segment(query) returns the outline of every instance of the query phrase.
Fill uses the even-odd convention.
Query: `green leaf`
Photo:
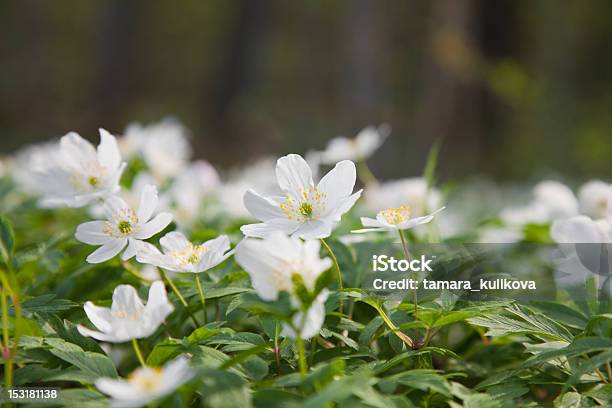
[[[542,363],[561,356],[570,357],[576,356],[585,353],[604,351],[612,351],[612,339],[608,338],[591,337],[589,338],[583,338],[575,341],[566,347],[557,350],[545,351],[527,360],[522,366],[525,368],[532,367]]]
[[[14,248],[15,242],[13,229],[11,224],[5,216],[0,216],[0,260],[8,264],[11,260],[14,252]]]
[[[59,338],[45,338],[44,343],[50,347],[49,351],[57,357],[77,367],[85,372],[90,373],[99,377],[117,377],[117,371],[112,361],[106,355],[89,351],[85,351],[80,347],[76,345]]]
[[[415,369],[413,370],[405,371],[385,378],[381,380],[387,383],[398,384],[424,391],[430,391],[439,393],[450,398],[451,392],[450,385],[446,379],[435,371],[427,369]]]
[[[47,314],[65,311],[79,306],[78,304],[66,299],[57,299],[55,294],[45,294],[40,296],[28,299],[22,302],[22,311],[24,315],[30,315],[33,313],[42,312]]]

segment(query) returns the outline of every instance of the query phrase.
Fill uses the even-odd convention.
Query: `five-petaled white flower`
[[[153,401],[170,394],[192,378],[194,374],[188,365],[188,360],[184,355],[168,363],[163,368],[149,367],[140,367],[130,374],[127,379],[118,379],[103,377],[96,380],[95,385],[100,391],[111,397],[111,406],[118,408],[127,408],[140,407],[148,404]]]
[[[348,160],[340,162],[315,185],[313,181],[311,170],[307,163],[300,155],[291,154],[278,159],[276,167],[276,174],[278,183],[285,196],[263,197],[252,190],[248,190],[244,196],[244,204],[251,214],[263,223],[245,225],[241,227],[241,231],[247,236],[254,237],[264,237],[274,231],[282,231],[287,234],[300,236],[305,239],[315,239],[329,237],[334,224],[340,221],[341,216],[349,210],[360,196],[362,190],[352,194],[356,179],[356,171],[354,163]]]
[[[383,124],[377,128],[373,126],[369,126],[360,131],[355,138],[351,139],[344,137],[337,137],[331,140],[324,151],[320,152],[320,159],[322,164],[332,164],[342,160],[350,160],[359,161],[364,160],[371,156],[384,142],[390,132],[390,126]]]
[[[443,210],[445,207],[440,208],[429,215],[413,218],[410,217],[410,207],[405,205],[398,207],[379,211],[375,219],[367,217],[362,217],[361,220],[363,226],[368,228],[351,231],[354,233],[361,233],[379,231],[405,230],[413,228],[417,226],[431,222],[436,214]]]
[[[163,250],[163,254],[154,245],[147,243],[143,243],[137,253],[137,258],[138,262],[150,264],[168,270],[176,272],[183,272],[200,273],[216,266],[233,254],[230,250],[230,243],[229,239],[225,234],[201,244],[193,244],[180,232],[173,231],[167,234],[159,240]]]
[[[143,239],[147,239],[164,229],[172,220],[172,215],[168,213],[160,213],[152,218],[158,202],[158,196],[156,186],[149,185],[144,188],[141,196],[139,208],[135,210],[128,205],[124,200],[116,196],[112,196],[105,202],[104,209],[107,220],[103,221],[92,221],[84,223],[78,226],[75,235],[76,239],[87,244],[101,246],[87,257],[87,263],[99,263],[111,259],[127,246],[122,256],[123,261],[129,259],[135,255]]]
[[[119,191],[119,181],[126,164],[122,162],[116,138],[104,129],[100,129],[100,143],[96,149],[92,144],[74,132],[69,133],[60,139],[56,157],[47,156],[44,161],[39,160],[33,163],[31,183],[35,190],[42,195],[41,206],[46,207],[82,207],[97,199],[105,198]]]
[[[319,258],[320,242],[315,240],[303,241],[295,236],[290,237],[281,232],[276,232],[263,239],[256,239],[246,238],[237,246],[235,257],[237,262],[250,275],[253,286],[260,298],[267,301],[277,300],[280,292],[290,293],[294,308],[299,306],[294,280],[295,275],[299,276],[305,288],[310,291],[314,290],[317,278],[326,270],[330,268],[332,264],[329,258]],[[322,306],[327,297],[327,291],[322,291],[308,311],[305,318],[302,312],[294,314],[294,322],[305,338],[313,337],[319,331],[324,319],[325,312]],[[294,333],[288,326],[287,333]]]
[[[81,335],[94,338],[100,341],[118,343],[147,337],[153,334],[164,320],[173,310],[173,305],[169,302],[164,285],[161,281],[154,281],[150,288],[146,307],[142,302],[134,288],[129,285],[120,285],[116,287],[113,293],[111,309],[97,306],[89,301],[85,303],[84,309],[89,319],[99,331],[92,330],[81,325],[77,327]]]

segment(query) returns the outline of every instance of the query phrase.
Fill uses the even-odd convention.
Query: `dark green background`
[[[151,122],[172,114],[192,129],[197,155],[223,167],[265,154],[276,154],[322,147],[330,136],[353,133],[366,124],[386,121],[394,127],[392,137],[370,163],[377,176],[390,177],[419,174],[428,149],[436,138],[444,139],[439,166],[443,179],[483,173],[501,179],[525,179],[553,171],[579,179],[608,176],[612,170],[612,2],[600,1],[325,1],[121,1],[0,1],[0,152],[9,153],[24,144],[53,137],[74,130],[95,141],[99,125],[119,134],[130,120]]]

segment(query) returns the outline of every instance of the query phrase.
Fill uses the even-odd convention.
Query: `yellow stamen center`
[[[392,225],[397,225],[405,222],[410,219],[410,207],[406,205],[401,206],[396,208],[392,208],[381,211],[379,214],[386,222]]]
[[[323,213],[326,207],[326,194],[318,191],[317,187],[310,186],[306,189],[302,189],[297,195],[286,194],[285,201],[278,205],[288,220],[294,220],[301,222],[318,219]]]

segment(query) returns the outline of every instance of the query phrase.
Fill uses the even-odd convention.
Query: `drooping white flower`
[[[145,307],[134,288],[129,285],[120,285],[116,287],[113,293],[111,308],[99,307],[89,301],[85,303],[84,309],[89,319],[98,331],[79,325],[77,329],[81,335],[106,342],[118,343],[147,337],[153,334],[164,320],[174,309],[173,305],[169,302],[164,285],[161,281],[156,281],[150,286],[148,300]]]
[[[163,182],[169,178],[177,176],[187,165],[192,153],[186,130],[178,121],[171,119],[165,119],[157,123],[146,126],[138,123],[129,124],[126,130],[124,136],[121,140],[121,146],[127,157],[135,155],[140,155],[158,181]]]
[[[332,228],[340,219],[343,214],[349,211],[361,194],[361,190],[352,194],[356,179],[356,170],[353,162],[346,160],[339,163],[315,185],[312,176],[310,167],[300,155],[291,154],[278,159],[276,167],[276,174],[278,183],[284,196],[263,197],[251,189],[244,194],[244,204],[251,214],[263,223],[245,225],[241,227],[241,231],[247,236],[254,237],[263,237],[274,231],[282,231],[287,234],[300,236],[305,239],[315,239],[328,237],[331,233]]]
[[[160,213],[153,217],[158,201],[158,196],[156,186],[149,185],[143,189],[138,209],[133,209],[122,199],[116,196],[110,197],[105,203],[104,208],[106,220],[86,222],[78,226],[75,235],[76,239],[90,245],[102,245],[87,257],[87,263],[99,263],[113,258],[127,246],[121,257],[124,261],[131,258],[136,254],[138,248],[144,239],[147,239],[164,229],[172,220],[172,215],[168,213]]]
[[[377,211],[381,208],[393,208],[408,205],[411,209],[412,216],[417,217],[426,215],[427,212],[435,208],[441,208],[442,196],[439,190],[433,187],[428,187],[427,182],[424,177],[416,177],[389,181],[378,184],[369,185],[365,190],[364,195],[364,200],[366,207],[372,211]]]
[[[360,161],[369,158],[384,142],[390,132],[390,128],[386,123],[377,128],[373,126],[369,126],[360,131],[355,138],[351,139],[344,137],[337,137],[331,140],[324,151],[320,152],[320,159],[322,164],[333,164],[343,160],[347,160]]]
[[[351,232],[358,233],[386,231],[407,230],[423,224],[431,222],[436,214],[443,210],[445,207],[440,208],[429,215],[413,218],[411,218],[411,212],[409,206],[404,205],[399,207],[379,211],[375,219],[367,217],[361,217],[362,225],[367,228],[356,230]]]
[[[522,225],[532,223],[547,223],[558,219],[562,219],[574,216],[578,214],[578,200],[570,189],[565,185],[556,181],[547,180],[539,183],[533,188],[533,200],[525,206],[509,207],[501,211],[500,216],[503,221],[508,225]]]
[[[96,149],[92,144],[74,132],[69,133],[61,138],[58,146],[48,146],[32,151],[27,157],[30,174],[25,181],[28,189],[42,196],[40,205],[44,207],[82,207],[98,199],[105,198],[119,191],[119,181],[126,164],[122,162],[115,137],[105,130],[100,128],[100,143]]]
[[[579,205],[581,214],[597,219],[606,217],[607,212],[609,208],[609,204],[612,199],[612,185],[599,180],[593,180],[586,183],[579,189],[578,194]]]
[[[163,254],[155,246],[144,242],[137,253],[137,258],[138,262],[151,264],[164,269],[176,272],[184,272],[199,273],[215,267],[234,253],[230,249],[230,240],[225,234],[200,244],[193,244],[180,232],[173,231],[167,234],[159,240],[163,250]]]
[[[181,356],[169,362],[161,368],[149,367],[140,367],[130,374],[127,379],[118,379],[102,377],[95,381],[95,386],[102,392],[111,397],[111,406],[118,408],[131,408],[143,406],[172,393],[192,378],[194,374],[188,365],[189,360],[185,356]]]
[[[299,301],[295,293],[296,289],[293,278],[297,274],[307,290],[311,291],[315,288],[316,280],[323,272],[331,267],[332,263],[329,258],[319,258],[320,242],[315,240],[302,241],[295,236],[291,237],[277,231],[262,239],[245,238],[237,247],[235,257],[239,265],[250,275],[253,286],[260,298],[267,301],[277,300],[280,292],[286,292],[290,294],[295,308],[299,307]],[[317,299],[306,314],[306,318],[299,317],[299,322],[296,326],[305,334],[304,338],[311,337],[319,331],[325,315],[321,308],[327,296],[327,291],[320,293]],[[302,316],[299,311],[294,317]]]
[[[326,314],[325,305],[329,293],[327,289],[323,289],[304,314],[301,310],[295,313],[292,318],[292,323],[294,327],[298,329],[300,336],[304,339],[309,339],[319,334],[324,322]],[[282,335],[293,338],[297,337],[296,331],[289,325],[285,324],[283,327]]]

